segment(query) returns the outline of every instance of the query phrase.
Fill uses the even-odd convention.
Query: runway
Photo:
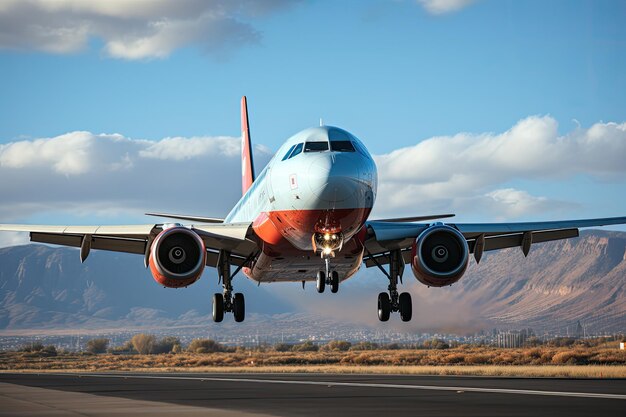
[[[47,407],[46,400],[55,402],[50,407],[58,415],[137,415],[141,414],[214,415],[246,416],[250,415],[303,416],[439,416],[459,415],[468,416],[541,416],[557,416],[621,415],[626,406],[626,379],[612,380],[578,379],[411,376],[403,375],[289,374],[224,374],[170,373],[147,374],[127,373],[88,374],[0,374],[0,416],[50,414],[40,411],[30,414],[25,413],[26,405]]]

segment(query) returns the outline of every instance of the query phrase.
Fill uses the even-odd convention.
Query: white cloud
[[[457,11],[469,5],[476,0],[417,0],[417,2],[425,8],[429,13],[434,14],[443,14]]]
[[[603,179],[626,175],[626,123],[597,123],[588,129],[579,127],[564,135],[558,135],[558,123],[550,116],[541,117],[533,116],[522,120],[506,132],[479,134],[461,133],[453,136],[435,137],[425,140],[414,146],[396,150],[388,154],[377,156],[380,184],[377,209],[382,213],[403,212],[414,212],[416,203],[420,205],[419,210],[468,210],[504,213],[511,218],[566,207],[564,202],[553,201],[541,196],[533,196],[525,191],[501,186],[510,181],[523,179],[533,181],[545,179],[558,180],[569,178],[577,174],[584,174]]]
[[[167,138],[151,144],[145,149],[140,151],[139,156],[146,158],[165,159],[179,161],[205,155],[218,153],[230,157],[238,156],[241,150],[239,141],[235,140],[231,137],[195,137],[189,138],[175,137],[173,138]]]
[[[0,223],[31,221],[35,219],[82,217],[93,220],[94,217],[115,219],[132,218],[140,220],[146,211],[176,211],[209,216],[224,216],[240,197],[240,138],[223,136],[217,137],[167,138],[157,141],[129,138],[116,134],[95,134],[88,132],[71,132],[57,137],[21,141],[0,145],[0,210]],[[255,147],[255,158],[259,168],[266,164],[271,155],[265,147]]]
[[[172,137],[159,140],[134,139],[118,134],[95,134],[88,132],[71,132],[55,137],[15,141],[0,146],[0,223],[23,222],[41,223],[146,222],[143,212],[160,211],[213,216],[225,216],[240,197],[240,139],[236,137]],[[626,123],[598,123],[588,128],[578,127],[564,135],[559,135],[557,123],[553,118],[532,116],[522,120],[504,133],[461,134],[427,139],[415,145],[375,157],[379,171],[379,191],[375,209],[377,217],[443,212],[453,212],[500,220],[562,211],[577,208],[573,203],[530,193],[518,184],[539,184],[547,179],[555,184],[581,174],[597,179],[625,181],[626,172]],[[262,169],[273,153],[265,146],[255,146],[256,169]],[[579,190],[572,190],[574,202]]]
[[[208,51],[223,51],[232,46],[258,42],[260,35],[246,19],[281,9],[294,2],[287,0],[218,0],[214,1],[192,0],[5,0],[0,3],[0,48],[29,49],[62,54],[78,52],[86,48],[91,37],[104,40],[104,50],[110,57],[126,59],[164,58],[170,55],[175,49],[190,45],[194,45]]]

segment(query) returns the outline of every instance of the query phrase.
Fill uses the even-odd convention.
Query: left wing
[[[31,242],[36,242],[81,248],[81,260],[85,259],[91,249],[95,249],[138,254],[147,256],[152,242],[157,235],[163,231],[163,224],[132,225],[114,226],[61,226],[37,225],[0,224],[0,231],[29,232]],[[216,266],[219,250],[226,250],[233,254],[233,264],[238,265],[238,259],[241,263],[257,250],[257,244],[248,238],[250,223],[227,223],[213,224],[191,225],[185,226],[197,233],[203,240],[207,249],[207,266]]]
[[[508,223],[445,223],[461,232],[467,241],[470,253],[474,253],[475,258],[479,262],[483,252],[487,251],[520,246],[526,255],[532,244],[556,240],[578,237],[580,228],[621,224],[626,224],[626,217],[556,221]],[[383,221],[368,221],[366,225],[368,235],[365,242],[366,254],[365,262],[367,267],[389,263],[387,254],[393,250],[401,250],[405,263],[410,263],[410,250],[417,237],[431,224],[417,223],[398,223]]]

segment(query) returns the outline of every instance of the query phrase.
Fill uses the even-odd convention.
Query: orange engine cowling
[[[184,227],[176,226],[164,230],[157,236],[151,245],[149,259],[149,266],[154,279],[163,286],[174,288],[187,286],[197,281],[200,277],[205,266],[206,256],[206,249],[203,241],[197,233]]]
[[[458,281],[466,271],[469,259],[469,250],[465,237],[457,230],[452,227],[442,224],[434,224],[420,234],[413,245],[411,267],[416,278],[422,283],[429,286],[440,287],[450,285]]]

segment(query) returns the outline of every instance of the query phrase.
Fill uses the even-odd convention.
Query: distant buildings
[[[520,330],[522,331],[513,330],[502,332],[498,332],[496,335],[496,346],[504,348],[515,348],[522,347],[526,341],[529,337],[534,336],[533,330],[529,328],[525,329]]]

